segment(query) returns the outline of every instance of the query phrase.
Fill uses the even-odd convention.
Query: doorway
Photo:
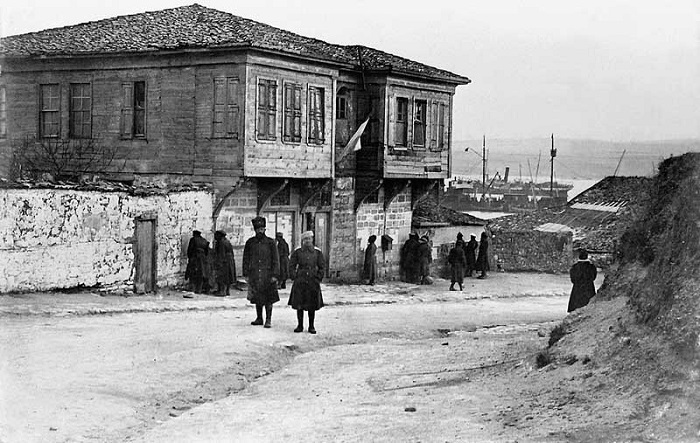
[[[326,266],[325,272],[327,277],[329,274],[329,263],[330,243],[329,239],[330,217],[330,212],[309,212],[303,214],[303,222],[304,230],[311,230],[314,234],[314,240],[315,246],[323,252]]]
[[[140,216],[135,219],[135,232],[134,259],[135,272],[134,279],[134,293],[148,293],[156,291],[157,272],[156,265],[156,252],[157,252],[155,235],[156,229],[156,216]]]

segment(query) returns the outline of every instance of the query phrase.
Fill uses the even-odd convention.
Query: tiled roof
[[[376,50],[360,46],[342,46],[303,36],[225,12],[193,4],[194,5],[105,19],[76,25],[7,37],[0,39],[0,56],[19,57],[138,53],[174,50],[227,48],[236,47],[265,49],[332,62],[358,69],[362,66],[366,69],[390,69],[409,74],[438,78],[460,84],[468,83],[469,79],[446,71]]]
[[[573,198],[568,204],[573,207],[577,205],[586,204],[597,205],[599,210],[606,205],[613,207],[616,206],[623,206],[629,202],[639,200],[647,189],[651,183],[652,179],[645,177],[608,176]],[[597,209],[591,207],[587,209]]]

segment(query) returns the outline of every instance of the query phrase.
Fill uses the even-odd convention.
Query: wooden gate
[[[135,268],[134,283],[134,292],[139,293],[147,293],[156,291],[157,272],[156,265],[156,254],[157,252],[155,234],[156,230],[156,216],[143,215],[135,218],[135,232],[134,259]]]

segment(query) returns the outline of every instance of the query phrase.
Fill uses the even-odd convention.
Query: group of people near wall
[[[480,272],[477,279],[485,279],[490,269],[488,257],[488,250],[489,242],[487,232],[482,232],[479,243],[476,240],[476,236],[473,234],[468,242],[464,241],[463,234],[459,232],[454,246],[450,251],[447,260],[450,266],[451,274],[451,284],[449,289],[456,292],[455,283],[462,292],[465,277],[473,277],[475,272]]]
[[[258,216],[252,220],[255,235],[246,241],[243,252],[242,267],[242,276],[247,279],[248,292],[247,299],[256,307],[256,317],[251,325],[262,325],[266,328],[272,328],[272,309],[274,304],[280,301],[279,290],[286,288],[286,279],[292,279],[293,283],[287,304],[296,310],[298,323],[293,332],[303,332],[304,310],[308,313],[308,333],[315,334],[315,312],[324,306],[320,284],[325,272],[325,261],[322,251],[314,247],[312,230],[301,233],[301,246],[289,254],[289,246],[281,233],[277,233],[275,240],[266,235],[266,218]],[[209,260],[210,249],[208,241],[201,236],[201,232],[195,230],[188,246],[188,263],[185,276],[190,282],[195,293],[206,292],[211,270],[213,267],[217,289],[215,295],[229,295],[230,286],[236,283],[237,279],[232,246],[223,231],[216,231],[214,247],[212,252],[213,260]]]
[[[409,234],[409,237],[400,250],[400,274],[402,281],[417,284],[432,284],[433,280],[430,276],[430,267],[433,261],[432,252],[432,243],[427,235],[420,236],[414,231]]]

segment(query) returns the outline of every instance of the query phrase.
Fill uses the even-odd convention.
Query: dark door
[[[136,242],[134,251],[135,257],[135,266],[134,291],[138,293],[147,293],[156,291],[156,253],[155,230],[155,219],[151,218],[136,218]]]
[[[326,276],[328,276],[329,254],[330,250],[329,233],[330,224],[329,226],[330,214],[327,212],[318,212],[314,213],[305,213],[305,224],[306,230],[310,230],[314,232],[314,240],[315,246],[323,252],[326,265]]]

